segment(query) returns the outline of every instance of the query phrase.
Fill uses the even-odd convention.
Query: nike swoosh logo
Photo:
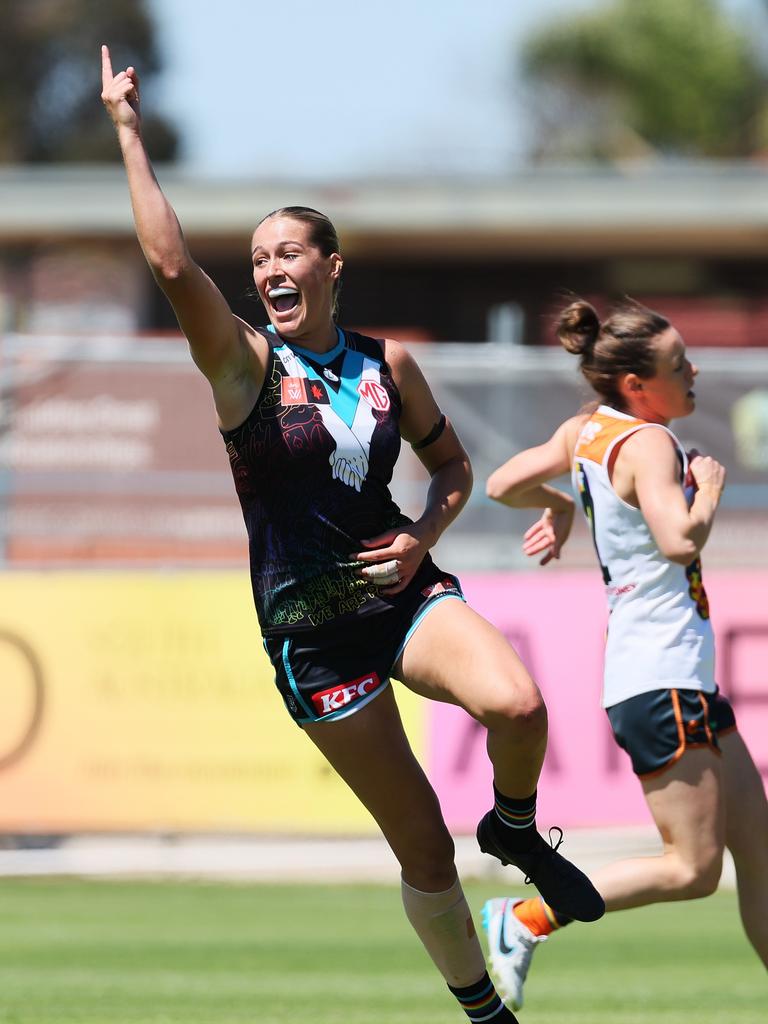
[[[509,946],[505,939],[505,930],[504,925],[506,917],[506,904],[503,912],[500,925],[499,942],[499,950],[501,954],[506,956],[515,951],[516,945]]]

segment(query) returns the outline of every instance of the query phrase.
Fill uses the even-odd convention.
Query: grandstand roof
[[[336,223],[348,251],[378,253],[407,244],[410,255],[438,256],[449,242],[458,242],[472,255],[573,253],[626,252],[714,252],[724,255],[764,255],[768,249],[768,167],[760,164],[696,164],[630,165],[603,169],[543,167],[520,170],[503,179],[457,180],[373,180],[317,185],[298,182],[200,179],[172,166],[158,168],[158,176],[189,234],[212,243],[243,239],[263,214],[282,205],[304,204],[322,209]],[[45,239],[133,236],[130,204],[121,166],[0,167],[0,244]]]

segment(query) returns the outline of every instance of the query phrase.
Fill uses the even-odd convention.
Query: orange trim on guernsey
[[[596,411],[584,427],[575,447],[574,455],[575,459],[583,458],[598,464],[602,464],[606,452],[611,443],[619,436],[629,430],[643,425],[646,421],[638,419],[619,419]]]

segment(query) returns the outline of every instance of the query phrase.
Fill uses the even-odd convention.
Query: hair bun
[[[556,324],[556,334],[563,347],[570,353],[578,355],[584,355],[593,347],[599,335],[601,326],[599,318],[596,311],[592,305],[585,301],[580,300],[572,303],[561,312]]]

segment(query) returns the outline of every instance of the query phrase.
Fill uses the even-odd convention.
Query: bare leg
[[[731,732],[720,739],[723,756],[723,778],[726,797],[726,843],[734,858],[741,918],[747,935],[763,963],[768,967],[768,802],[761,777],[745,744],[738,732]]]
[[[455,870],[453,841],[445,825],[436,796],[409,746],[390,686],[354,715],[336,722],[314,723],[304,730],[374,817],[402,867],[403,901],[409,919],[427,951],[449,985],[461,989],[486,979],[485,959]]]
[[[446,600],[437,605],[426,615],[407,645],[394,674],[409,688],[426,697],[461,706],[488,730],[487,747],[498,789],[512,798],[525,798],[535,791],[547,743],[547,715],[541,694],[514,650],[499,631],[465,604],[457,600]]]
[[[661,856],[627,859],[610,864],[594,873],[591,879],[604,898],[608,912],[664,901],[684,900],[707,896],[716,889],[721,874],[723,849],[726,842],[734,857],[742,920],[748,937],[764,964],[768,965],[768,803],[760,776],[738,732],[721,737],[722,758],[707,750],[688,750],[677,763],[658,777],[642,782],[646,798],[663,841],[664,851]],[[529,930],[508,907],[509,900],[492,900],[484,910],[492,961],[500,984],[516,1008],[523,1004],[523,986],[536,941]],[[509,936],[519,929],[521,937],[514,956],[503,955],[500,946],[500,928]],[[528,900],[528,913],[541,914],[544,927],[533,933],[546,935],[551,929],[538,901]],[[536,925],[534,916],[526,923]]]
[[[680,760],[661,775],[642,782],[647,802],[664,844],[664,852],[661,856],[625,859],[606,866],[592,875],[593,882],[605,900],[608,912],[657,902],[692,899],[708,895],[716,889],[720,878],[725,837],[724,798],[720,758],[709,750],[688,750]]]
[[[409,688],[427,697],[460,705],[488,730],[487,746],[497,792],[493,795],[494,805],[479,821],[477,836],[480,849],[504,863],[513,863],[529,877],[549,905],[574,918],[585,921],[597,920],[604,912],[603,900],[588,878],[541,837],[535,827],[535,793],[546,748],[547,736],[547,715],[541,694],[513,649],[498,630],[462,602],[451,600],[439,603],[426,615],[407,645],[394,672]]]
[[[412,751],[403,728],[392,690],[389,686],[367,706],[349,717],[333,722],[322,722],[306,725],[304,731],[376,820],[400,864],[404,880],[416,889],[428,892],[446,891],[455,882],[454,843],[445,825],[437,797]]]

